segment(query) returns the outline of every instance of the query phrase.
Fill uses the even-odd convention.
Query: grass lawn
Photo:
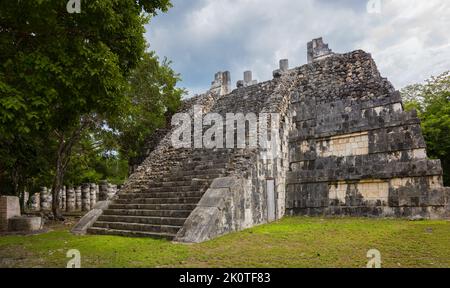
[[[383,267],[450,267],[450,221],[421,221],[364,219],[354,218],[324,219],[318,218],[288,217],[280,221],[224,236],[209,242],[189,245],[177,244],[162,240],[108,236],[75,236],[70,234],[67,227],[60,225],[54,226],[50,232],[41,235],[23,236],[0,236],[0,267],[65,267],[68,260],[65,253],[70,249],[78,249],[81,253],[81,267],[365,267],[368,260],[365,255],[369,249],[378,249],[381,253]]]

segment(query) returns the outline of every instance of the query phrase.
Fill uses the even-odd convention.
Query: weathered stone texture
[[[414,112],[404,112],[400,96],[386,79],[381,77],[370,55],[361,50],[342,55],[336,55],[300,68],[299,70],[303,83],[294,93],[292,99],[295,127],[291,132],[290,145],[290,171],[287,177],[287,213],[292,214],[333,214],[387,216],[412,216],[416,213],[428,217],[435,217],[437,213],[428,213],[429,207],[436,207],[445,216],[446,200],[444,196],[441,178],[442,172],[440,161],[428,160],[426,156],[426,146],[420,128],[420,122]]]
[[[74,188],[73,187],[69,187],[67,190],[66,201],[67,212],[72,212],[76,210],[76,193]]]
[[[250,113],[270,115],[267,119],[267,132],[280,139],[274,146],[238,147],[231,149],[216,148],[212,149],[174,148],[171,142],[175,127],[169,125],[154,135],[140,165],[133,167],[134,172],[110,205],[87,231],[91,233],[167,238],[187,242],[200,242],[227,233],[281,218],[285,215],[331,215],[408,217],[417,215],[432,218],[448,216],[449,189],[443,187],[440,161],[427,159],[425,144],[416,112],[404,112],[400,95],[386,78],[382,78],[370,54],[360,50],[345,54],[334,54],[321,39],[316,39],[309,46],[310,64],[289,70],[287,60],[281,61],[272,81],[255,83],[248,72],[235,90],[229,91],[229,73],[220,72],[216,74],[210,91],[185,101],[180,111],[189,114],[193,122],[201,120],[195,105],[201,105],[204,113],[214,113],[225,118],[227,113]],[[204,124],[203,131],[194,131],[193,135],[200,136],[212,126]],[[255,140],[246,133],[246,140],[237,144]]]
[[[17,216],[19,217],[14,217],[10,219],[9,220],[9,231],[14,232],[29,232],[38,231],[42,229],[43,227],[43,221],[41,217]]]
[[[75,189],[75,211],[82,211],[82,190],[81,186],[77,186]]]
[[[310,42],[308,42],[307,47],[307,57],[308,63],[313,63],[311,62],[316,61],[321,60],[334,54],[330,48],[329,50],[328,44],[324,43],[322,38],[316,38],[318,39],[314,39]]]
[[[175,241],[193,243],[197,243],[209,240],[224,234],[248,228],[261,223],[264,215],[254,215],[255,209],[251,209],[252,201],[256,200],[259,204],[266,202],[262,193],[252,194],[251,181],[236,177],[216,178],[215,179],[196,207],[187,219],[183,226],[178,232]]]
[[[15,217],[21,216],[19,198],[14,196],[0,196],[0,232],[3,231],[7,231],[8,229],[8,224],[9,220]]]

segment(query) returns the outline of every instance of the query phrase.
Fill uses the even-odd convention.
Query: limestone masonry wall
[[[302,83],[292,95],[291,102],[294,117],[295,127],[290,134],[290,150],[289,154],[290,168],[287,181],[287,212],[291,215],[295,214],[310,215],[321,214],[371,216],[393,216],[402,217],[418,215],[425,217],[441,217],[448,214],[448,189],[442,187],[442,172],[440,161],[427,159],[425,142],[421,133],[420,122],[415,112],[404,112],[400,95],[387,80],[381,77],[370,54],[359,50],[345,55],[335,55],[299,68],[298,73]]]
[[[9,226],[9,220],[15,217],[20,216],[21,216],[20,206],[18,197],[10,196],[0,196],[0,232],[3,232],[8,230]]]

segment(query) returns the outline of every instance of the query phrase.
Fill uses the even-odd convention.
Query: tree
[[[51,169],[50,165],[51,156],[51,152],[54,147],[53,143],[41,135],[38,130],[33,134],[22,135],[20,134],[14,135],[14,139],[7,139],[0,135],[0,187],[2,194],[9,190],[8,194],[17,195],[20,199],[21,207],[24,208],[24,193],[25,187],[30,187],[36,185],[35,180],[48,181],[51,177]]]
[[[73,150],[71,160],[67,168],[64,180],[65,185],[73,186],[82,183],[95,183],[105,179],[114,184],[123,184],[127,177],[128,173],[128,165],[127,160],[118,152],[117,143],[111,140],[107,129],[101,129],[97,131],[93,130],[86,131],[82,138]]]
[[[65,1],[27,0],[29,1],[0,1],[0,133],[3,143],[10,141],[21,141],[21,137],[32,137],[38,131],[43,140],[54,141],[56,149],[53,150],[54,174],[52,187],[53,195],[53,213],[56,218],[61,218],[58,194],[74,147],[82,137],[86,130],[103,125],[126,105],[124,95],[128,86],[126,79],[143,55],[146,45],[144,38],[144,25],[158,10],[165,11],[171,6],[169,0],[123,0],[109,1],[99,0],[83,1],[80,14],[67,14]]]
[[[427,151],[430,157],[441,160],[444,171],[444,184],[450,187],[450,70],[436,77],[432,77],[423,84],[416,84],[406,87],[401,91],[405,104],[406,110],[416,109],[421,120],[422,131],[427,144]]]
[[[130,159],[140,156],[146,140],[156,129],[165,126],[169,117],[177,110],[181,103],[182,94],[185,94],[185,90],[180,88],[176,88],[176,84],[180,79],[179,75],[174,72],[170,65],[171,63],[165,58],[161,63],[156,55],[152,52],[145,53],[138,65],[131,73],[128,79],[131,88],[127,94],[129,106],[129,110],[116,120],[115,127],[118,131],[120,152],[123,157]]]

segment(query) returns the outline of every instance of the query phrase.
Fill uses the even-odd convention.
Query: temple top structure
[[[307,44],[307,52],[308,64],[315,62],[313,61],[318,61],[328,57],[335,54],[328,46],[329,45],[324,43],[322,37],[316,39],[314,39]]]

